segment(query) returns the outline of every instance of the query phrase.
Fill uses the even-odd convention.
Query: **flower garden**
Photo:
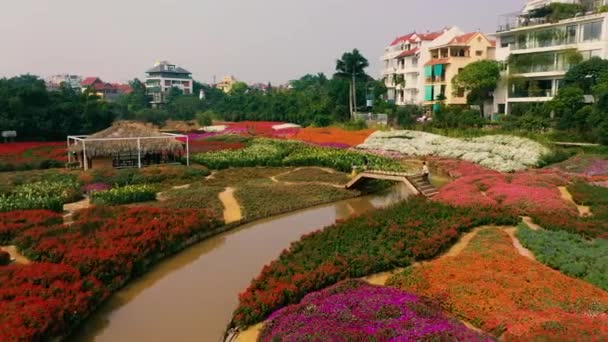
[[[65,142],[21,142],[17,143],[8,143],[0,144],[0,172],[7,171],[37,169],[46,169],[56,167],[63,167],[67,161],[66,146]]]
[[[605,156],[584,154],[538,170],[551,150],[529,139],[500,136],[458,140],[412,131],[381,132],[344,130],[337,128],[301,128],[274,122],[222,123],[216,132],[190,133],[193,167],[165,166],[131,170],[99,169],[81,172],[54,169],[0,173],[0,246],[14,246],[30,261],[29,265],[10,262],[11,255],[0,248],[0,341],[43,340],[67,336],[112,294],[160,260],[210,236],[252,220],[361,195],[365,190],[343,190],[353,166],[362,165],[366,159],[372,169],[412,172],[412,167],[403,157],[425,157],[435,174],[443,174],[450,180],[431,201],[416,197],[392,207],[344,220],[300,238],[263,269],[242,292],[230,326],[242,329],[264,321],[259,337],[260,341],[289,340],[531,340],[573,339],[602,340],[608,336],[608,189],[593,185],[606,180]],[[9,152],[0,144],[0,165],[13,165],[5,170],[32,168],[25,161],[49,158],[59,146],[23,144]],[[230,188],[243,217],[231,226],[222,220],[226,205],[219,195]],[[382,286],[372,286],[357,278],[405,268]],[[442,254],[473,229],[476,234],[458,255],[446,257]],[[89,198],[92,207],[71,213],[70,222],[63,217],[65,204],[82,201]],[[514,240],[532,253],[533,260],[517,253]],[[521,216],[527,216],[542,229],[521,224]],[[591,215],[582,217],[577,206],[589,206]],[[504,227],[518,227],[513,237]],[[372,192],[386,185],[372,184]],[[564,188],[574,200],[564,199]]]

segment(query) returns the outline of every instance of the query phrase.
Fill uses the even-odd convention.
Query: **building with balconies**
[[[151,97],[151,103],[153,107],[162,107],[166,102],[166,97],[173,88],[179,89],[183,94],[188,95],[193,93],[193,80],[190,72],[166,61],[157,62],[153,68],[145,72],[147,74],[145,83],[147,92]]]
[[[458,36],[454,38],[446,44],[435,47],[429,50],[431,58],[424,66],[424,78],[425,82],[424,95],[424,105],[436,109],[441,102],[447,105],[467,105],[467,98],[464,89],[454,89],[452,83],[452,79],[469,64],[481,60],[494,59],[496,42],[480,32],[474,32]]]
[[[420,105],[424,102],[424,92],[425,80],[423,76],[424,68],[425,64],[431,59],[430,49],[438,46],[445,45],[457,36],[461,35],[463,32],[456,27],[451,27],[436,32],[422,33],[412,33],[397,38],[385,49],[385,53],[381,59],[383,64],[382,76],[388,89],[388,93],[387,97],[389,101],[393,101],[398,105],[405,105],[409,104]]]
[[[608,0],[593,0],[547,1],[529,0],[525,9],[520,13],[504,16],[506,22],[498,28],[497,39],[496,59],[505,63],[505,77],[508,81],[503,83],[494,93],[494,112],[508,114],[520,107],[524,108],[530,104],[551,101],[562,86],[564,76],[574,63],[594,57],[608,58],[608,13],[602,13],[601,7],[608,5]],[[565,3],[577,12],[567,17],[552,16],[548,6],[554,2]]]

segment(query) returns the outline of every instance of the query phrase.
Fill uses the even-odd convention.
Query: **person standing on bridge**
[[[422,173],[423,179],[428,182],[429,180],[430,172],[426,161],[423,162]]]
[[[367,156],[363,156],[363,170],[366,171],[368,170],[369,160]]]

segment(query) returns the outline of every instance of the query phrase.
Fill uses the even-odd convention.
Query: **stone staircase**
[[[432,198],[438,194],[438,190],[428,181],[424,179],[422,175],[415,175],[413,176],[409,176],[407,177],[410,181],[421,193],[423,195],[428,198]]]

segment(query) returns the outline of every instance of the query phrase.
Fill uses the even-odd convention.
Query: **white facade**
[[[538,63],[518,70],[509,65],[505,72],[520,78],[519,85],[514,85],[502,81],[494,95],[494,112],[499,113],[510,114],[518,103],[540,103],[550,101],[555,96],[562,85],[564,76],[571,66],[567,57],[575,51],[582,55],[584,60],[594,57],[608,58],[608,13],[587,12],[583,15],[553,23],[542,23],[532,22],[524,15],[517,18],[516,25],[510,25],[497,32],[497,44],[496,57],[498,61],[506,62],[510,59],[542,60],[544,64]],[[552,2],[566,2],[570,3],[579,1],[548,1]],[[596,2],[601,5],[603,1]],[[528,3],[536,3],[533,0]]]
[[[435,47],[447,44],[455,37],[464,34],[458,27],[451,27],[438,32],[428,33],[412,33],[408,35],[396,38],[385,50],[385,54],[381,57],[383,68],[381,72],[388,90],[388,99],[393,101],[398,105],[421,105],[424,101],[424,88],[425,84],[424,71],[424,66],[431,59],[430,50]],[[402,82],[395,82],[402,80]]]
[[[83,77],[78,75],[62,74],[58,74],[60,75],[55,75],[48,77],[46,81],[47,87],[53,89],[58,88],[64,83],[68,85],[74,89],[80,89],[82,81],[83,81]]]
[[[146,72],[147,73],[146,82],[145,82],[147,91],[152,97],[152,103],[154,106],[161,105],[165,102],[166,95],[174,88],[181,90],[183,94],[188,95],[193,94],[193,80],[190,72],[169,62],[164,61],[156,63],[154,67]]]

